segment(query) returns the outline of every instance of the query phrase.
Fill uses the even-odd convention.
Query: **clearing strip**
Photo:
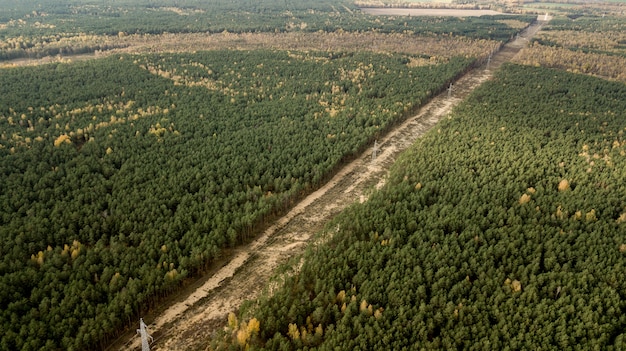
[[[454,83],[450,97],[447,91],[434,98],[415,115],[396,127],[377,143],[377,157],[372,159],[372,148],[365,152],[358,158],[341,169],[327,184],[304,199],[254,241],[237,249],[231,260],[214,274],[200,287],[165,310],[159,316],[147,316],[144,320],[149,323],[148,330],[154,338],[152,350],[205,350],[213,334],[225,326],[228,313],[237,309],[243,301],[257,297],[269,281],[278,266],[302,252],[316,232],[320,231],[328,220],[355,201],[365,201],[369,193],[383,184],[389,168],[394,162],[398,155],[445,116],[475,88],[491,77],[493,72],[503,63],[511,60],[540,28],[543,23],[539,22],[528,28],[515,40],[507,44],[490,59],[489,65],[474,69]],[[141,342],[138,336],[129,332],[109,349],[141,350]]]

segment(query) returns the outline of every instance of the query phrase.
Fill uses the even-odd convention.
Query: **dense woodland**
[[[468,69],[492,42],[459,56],[367,53],[348,51],[225,50],[193,53],[116,55],[84,62],[3,69],[0,75],[0,263],[0,350],[76,350],[103,348],[121,330],[193,276],[205,270],[225,249],[246,241],[278,215],[333,174],[337,167]],[[364,205],[353,207],[328,229],[339,234],[307,256],[301,272],[286,277],[285,288],[252,308],[239,324],[233,314],[229,325],[237,343],[269,348],[330,347],[397,346],[458,347],[496,325],[503,333],[517,324],[528,325],[527,333],[552,336],[551,344],[610,345],[623,340],[617,331],[624,326],[620,264],[626,247],[623,226],[626,216],[623,204],[623,129],[618,128],[624,93],[623,86],[559,73],[512,66],[449,121],[429,137],[398,165],[387,188]],[[461,40],[506,41],[535,16],[496,16],[473,18],[372,17],[363,15],[349,1],[181,1],[123,0],[110,5],[97,1],[0,1],[0,60],[86,53],[123,47],[125,37],[169,33],[372,33]],[[489,342],[528,342],[522,334],[488,335]],[[596,232],[606,233],[595,247],[581,244],[597,241]],[[555,237],[550,242],[540,239],[545,231]],[[579,90],[594,85],[595,96]],[[518,78],[526,73],[538,77],[529,81]],[[514,89],[527,92],[527,104]],[[566,181],[562,193],[553,182]]]
[[[334,220],[301,261],[274,282],[273,293],[243,308],[242,316],[230,315],[228,330],[214,347],[236,349],[248,345],[267,350],[318,349],[322,350],[487,349],[620,350],[626,348],[626,185],[626,85],[545,68],[507,65],[492,80],[477,89],[468,100],[396,161],[384,189],[373,194],[367,202],[354,205]]]
[[[478,50],[467,50],[463,57],[346,52],[248,51],[220,51],[183,54],[120,55],[72,64],[56,63],[37,67],[3,69],[0,75],[0,211],[0,323],[2,330],[0,350],[81,349],[105,346],[118,331],[181,285],[182,281],[203,271],[226,248],[244,242],[301,196],[318,186],[344,161],[443,88],[494,47],[482,40]],[[0,56],[4,59],[73,54],[126,46],[115,38],[155,33],[222,32],[342,31],[392,33],[462,38],[479,39],[502,41],[512,36],[529,17],[458,19],[364,17],[349,3],[288,1],[177,1],[177,8],[160,1],[128,0],[109,5],[86,1],[0,1]]]
[[[563,69],[576,73],[590,74],[626,82],[626,21],[620,17],[582,16],[574,19],[564,16],[551,20],[533,41],[531,46],[525,48],[523,52],[517,59],[520,63]]]
[[[181,279],[204,268],[224,248],[246,241],[265,220],[289,207],[295,198],[319,185],[343,159],[357,152],[376,136],[442,88],[471,64],[472,59],[454,58],[435,64],[414,67],[407,55],[284,52],[285,51],[221,51],[184,54],[119,56],[72,64],[53,64],[29,68],[4,69],[0,77],[0,218],[0,322],[4,331],[0,349],[80,349],[103,342],[140,312],[144,313],[156,300],[178,286]]]
[[[478,18],[430,17],[412,17],[396,16],[380,18],[363,14],[351,2],[337,0],[315,1],[287,0],[237,1],[211,1],[189,0],[177,1],[175,7],[168,1],[152,1],[134,0],[116,1],[115,5],[81,0],[56,0],[15,2],[11,0],[0,0],[0,9],[8,9],[0,15],[0,60],[60,55],[64,56],[104,51],[129,45],[124,38],[130,35],[144,35],[168,33],[221,33],[226,31],[236,33],[329,32],[345,31],[350,32],[406,33],[433,36],[440,35],[506,41],[520,29],[509,25],[512,20],[519,20],[525,23],[531,22],[534,16],[486,16]]]

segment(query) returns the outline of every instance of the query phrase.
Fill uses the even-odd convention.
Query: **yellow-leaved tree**
[[[66,134],[62,134],[57,138],[55,139],[54,144],[55,147],[58,147],[64,143],[71,143],[71,141],[70,137]]]

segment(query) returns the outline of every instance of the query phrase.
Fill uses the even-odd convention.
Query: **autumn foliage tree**
[[[260,320],[259,349],[449,349],[483,348],[488,349],[564,349],[571,348],[619,350],[626,345],[625,269],[626,239],[622,185],[626,180],[626,142],[624,138],[625,86],[620,83],[543,68],[505,64],[494,78],[480,87],[447,119],[443,120],[397,160],[384,187],[365,202],[351,207],[328,225],[325,241],[306,252],[301,266],[282,275],[283,286],[254,304],[248,313]],[[321,327],[321,337],[304,339],[303,332],[309,333],[308,325]]]

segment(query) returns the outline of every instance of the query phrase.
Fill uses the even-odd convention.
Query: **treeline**
[[[571,30],[587,32],[604,32],[619,31],[623,32],[626,28],[626,24],[621,17],[613,16],[597,16],[589,15],[575,18],[565,17],[558,17],[551,20],[546,29],[549,30],[561,31],[566,30]]]
[[[395,163],[386,185],[365,203],[355,205],[330,223],[323,239],[307,251],[302,264],[280,276],[284,283],[274,293],[244,307],[244,316],[229,318],[229,328],[213,346],[222,349],[255,348],[273,350],[314,349],[365,349],[388,350],[413,349],[595,349],[620,350],[626,346],[626,208],[623,201],[626,178],[626,142],[624,138],[625,84],[543,68],[507,64],[493,79],[477,89],[457,110],[420,140]]]
[[[27,48],[17,48],[0,50],[0,61],[5,60],[10,60],[23,58],[36,59],[51,56],[56,56],[60,57],[95,53],[125,47],[125,45],[113,44],[93,44],[82,45],[75,43],[64,43],[60,45],[48,45],[46,44],[34,46]]]
[[[622,82],[626,82],[626,56],[602,53],[594,53],[570,50],[570,49],[557,46],[542,45],[538,43],[533,43],[533,45],[523,49],[522,54],[514,59],[515,61],[522,64],[540,66],[566,70],[575,73],[581,73],[594,75],[610,79],[618,80]]]
[[[474,61],[468,58],[453,58],[442,64],[417,67],[410,65],[412,56],[363,53],[314,53],[275,51],[219,51],[184,54],[117,56],[71,64],[52,64],[29,68],[4,69],[0,75],[0,321],[0,350],[79,350],[103,347],[123,327],[152,307],[156,301],[178,287],[183,279],[206,268],[222,249],[248,240],[271,219],[330,176],[339,164],[444,87]]]
[[[573,20],[566,17],[552,20],[534,41],[547,46],[562,47],[574,51],[626,57],[626,24],[621,17],[597,17],[585,16]]]
[[[590,74],[626,82],[626,35],[624,31],[626,27],[622,19],[613,17],[597,17],[585,16],[573,20],[566,17],[552,20],[543,31],[542,30],[529,46],[523,49],[521,54],[514,59],[518,62],[529,65],[537,65],[566,70],[576,73]]]

